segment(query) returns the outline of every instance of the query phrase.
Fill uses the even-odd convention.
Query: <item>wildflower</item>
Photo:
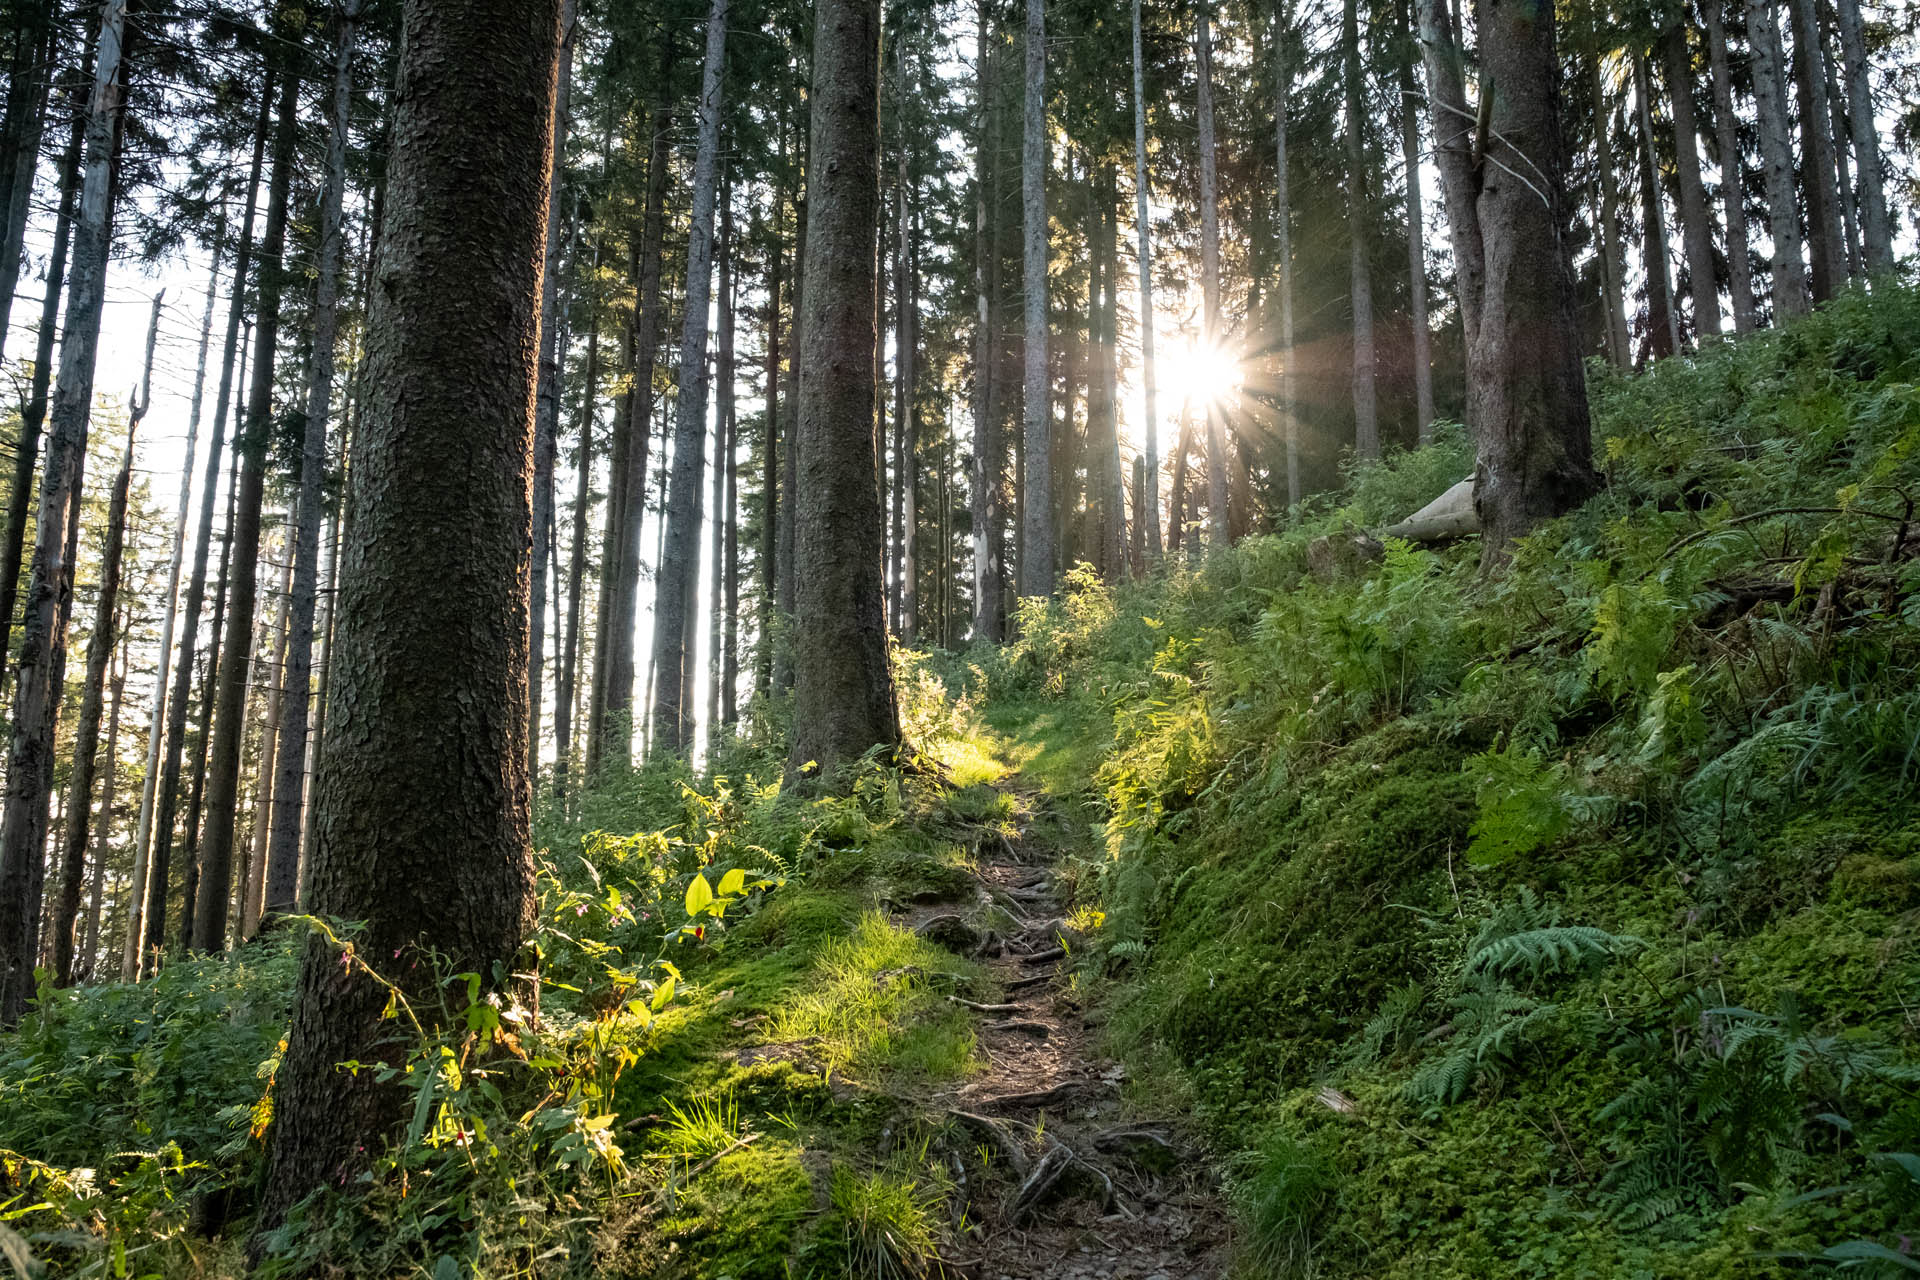
[[[575,906],[576,916],[584,916],[587,912],[587,907],[584,903],[580,903]]]

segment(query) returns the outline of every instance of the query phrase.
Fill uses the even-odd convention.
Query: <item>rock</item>
[[[919,937],[961,955],[969,955],[982,945],[983,939],[980,932],[958,915],[949,913],[933,916],[919,924],[914,931]]]

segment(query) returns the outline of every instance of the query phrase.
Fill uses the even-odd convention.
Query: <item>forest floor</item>
[[[1125,1069],[1098,1049],[1098,1016],[1070,968],[1080,934],[1072,922],[1071,886],[1061,859],[1074,825],[1049,796],[1014,774],[997,785],[1010,802],[1014,836],[984,840],[975,852],[974,901],[914,905],[894,919],[922,936],[958,944],[982,959],[999,1001],[972,1002],[984,1070],[931,1100],[949,1119],[997,1153],[1006,1176],[971,1199],[965,1256],[951,1259],[956,1267],[991,1280],[1210,1280],[1226,1273],[1230,1231],[1218,1187],[1176,1117],[1151,1115],[1122,1100]]]

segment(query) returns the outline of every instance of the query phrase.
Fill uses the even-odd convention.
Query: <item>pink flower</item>
[[[584,916],[587,912],[587,906],[583,903],[581,904],[576,904],[576,916]]]

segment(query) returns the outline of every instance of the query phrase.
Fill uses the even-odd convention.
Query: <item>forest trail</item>
[[[1072,969],[1077,933],[1070,921],[1071,889],[1063,864],[1073,839],[1050,797],[1023,784],[1016,773],[997,786],[1011,802],[1014,835],[992,834],[976,850],[975,902],[916,905],[896,914],[896,921],[946,945],[969,949],[983,962],[1002,998],[973,1007],[985,1071],[929,1101],[975,1142],[992,1150],[1000,1178],[985,1188],[966,1188],[968,1226],[955,1267],[982,1280],[1217,1280],[1228,1271],[1230,1220],[1216,1181],[1177,1116],[1145,1115],[1124,1100],[1125,1069],[1099,1050],[1098,1022]]]

